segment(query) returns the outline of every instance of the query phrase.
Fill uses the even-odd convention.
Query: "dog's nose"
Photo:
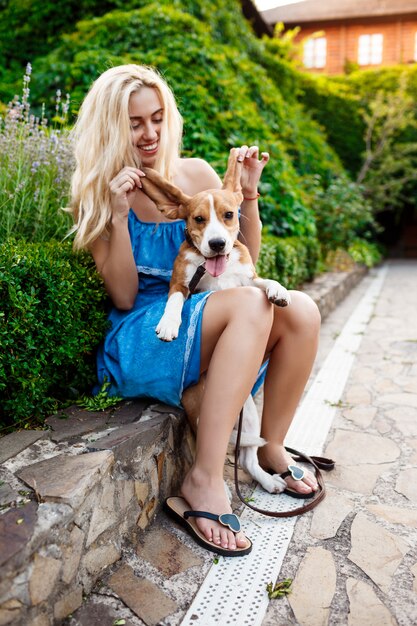
[[[209,240],[208,244],[211,249],[212,250],[216,252],[220,252],[224,249],[226,244],[226,240],[222,238],[214,238]]]

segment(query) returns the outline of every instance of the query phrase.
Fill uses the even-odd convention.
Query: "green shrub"
[[[269,234],[265,234],[262,239],[262,243],[259,258],[257,264],[257,272],[263,277],[277,280],[289,289],[297,288],[304,282],[312,279],[316,273],[319,257],[319,245],[317,241],[311,238],[304,237],[279,238]]]
[[[361,192],[361,187],[344,176],[338,176],[331,181],[327,188],[323,188],[320,180],[316,180],[317,184],[312,199],[312,205],[315,215],[318,235],[323,251],[323,257],[330,250],[341,248],[346,250],[353,241],[360,237],[372,239],[377,229],[370,202],[365,199]]]
[[[354,176],[360,169],[362,162],[362,156],[365,146],[364,140],[365,126],[361,113],[361,103],[358,97],[347,84],[325,76],[314,76],[300,73],[300,83],[299,98],[304,107],[310,114],[323,128],[329,143],[338,155],[345,168]]]
[[[8,241],[0,245],[0,300],[2,304],[0,314],[0,421],[3,425],[20,424],[27,420],[38,419],[57,409],[59,403],[88,390],[95,381],[95,348],[104,335],[107,324],[104,304],[106,297],[99,278],[88,255],[74,255],[69,243],[32,244]]]
[[[356,239],[349,245],[348,252],[354,261],[358,264],[362,264],[369,268],[373,267],[382,261],[384,255],[383,251],[379,245],[375,243],[361,239]]]

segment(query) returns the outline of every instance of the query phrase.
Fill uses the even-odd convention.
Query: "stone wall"
[[[165,497],[177,490],[182,475],[191,462],[193,451],[193,439],[181,411],[162,405],[148,405],[144,402],[126,402],[111,411],[94,414],[73,408],[47,420],[51,430],[15,433],[2,439],[0,449],[0,502],[4,511],[0,518],[0,626],[7,624],[30,626],[57,624],[81,605],[84,594],[88,593],[104,569],[120,558],[122,544],[136,528],[145,529]]]

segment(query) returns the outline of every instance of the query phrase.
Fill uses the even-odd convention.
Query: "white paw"
[[[162,317],[158,325],[155,330],[155,331],[159,338],[163,341],[170,342],[178,337],[179,328],[180,324],[171,320],[166,320]]]
[[[287,486],[286,482],[277,474],[271,475],[266,473],[261,477],[259,477],[258,481],[265,490],[270,493],[282,493]]]
[[[266,293],[269,300],[270,301],[278,306],[284,307],[290,304],[291,300],[290,294],[286,288],[276,281],[269,281],[270,283],[266,289]]]

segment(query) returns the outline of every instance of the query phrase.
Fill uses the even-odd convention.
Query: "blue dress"
[[[128,398],[149,397],[174,406],[181,406],[181,398],[183,390],[199,381],[200,369],[201,324],[204,307],[211,292],[204,292],[192,295],[184,304],[178,338],[170,342],[161,341],[156,334],[155,329],[165,309],[173,265],[180,246],[185,238],[185,224],[183,220],[157,223],[143,222],[130,210],[128,224],[134,257],[139,275],[139,289],[133,308],[127,312],[112,308],[109,317],[111,326],[97,355],[98,382],[101,386],[105,380],[110,382],[109,394]],[[262,381],[262,371],[252,393],[254,393]]]

